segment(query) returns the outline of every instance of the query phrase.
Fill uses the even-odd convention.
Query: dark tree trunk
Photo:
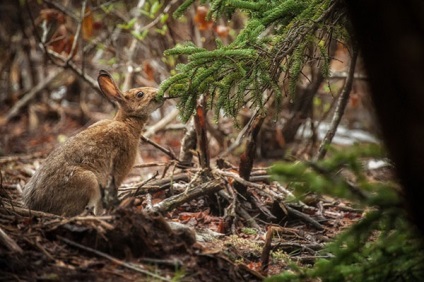
[[[424,233],[424,72],[424,2],[419,0],[392,1],[376,0],[346,0],[354,31],[364,58],[365,66],[368,72],[373,100],[387,148],[396,166],[398,176],[403,187],[410,211],[419,229]]]

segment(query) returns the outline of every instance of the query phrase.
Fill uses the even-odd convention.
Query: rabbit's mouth
[[[162,96],[157,96],[159,95],[155,96],[154,100],[153,98],[154,102],[156,102],[158,104],[162,105],[164,102],[166,98]]]
[[[180,97],[172,96],[171,96],[167,93],[163,94],[160,94],[156,96],[156,99],[163,101],[171,99],[175,99]]]
[[[176,99],[180,97],[170,96],[163,96],[162,99],[167,100],[172,99]]]

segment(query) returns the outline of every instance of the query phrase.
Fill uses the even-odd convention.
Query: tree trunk
[[[403,187],[410,211],[416,224],[424,235],[424,210],[423,206],[424,198],[424,58],[424,2],[417,0],[394,1],[374,0],[346,0],[348,9],[356,36],[363,54],[365,66],[368,72],[373,100],[382,130],[384,139],[391,158],[395,162],[398,177]]]

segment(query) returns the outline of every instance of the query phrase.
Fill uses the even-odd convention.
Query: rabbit
[[[157,95],[157,89],[150,87],[143,87],[131,89],[122,93],[107,71],[101,70],[98,77],[98,83],[103,94],[110,100],[118,104],[118,110],[113,120],[103,120],[96,123],[67,140],[63,145],[52,151],[43,164],[35,173],[23,189],[23,202],[30,209],[41,211],[64,216],[76,216],[88,210],[93,211],[95,215],[100,215],[104,211],[102,198],[111,179],[116,190],[132,168],[138,151],[141,132],[151,113],[162,106],[164,98]]]

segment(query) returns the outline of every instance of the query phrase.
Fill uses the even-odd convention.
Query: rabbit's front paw
[[[85,216],[94,215],[94,211],[95,207],[93,206],[87,206],[83,209],[85,210],[78,216]]]

